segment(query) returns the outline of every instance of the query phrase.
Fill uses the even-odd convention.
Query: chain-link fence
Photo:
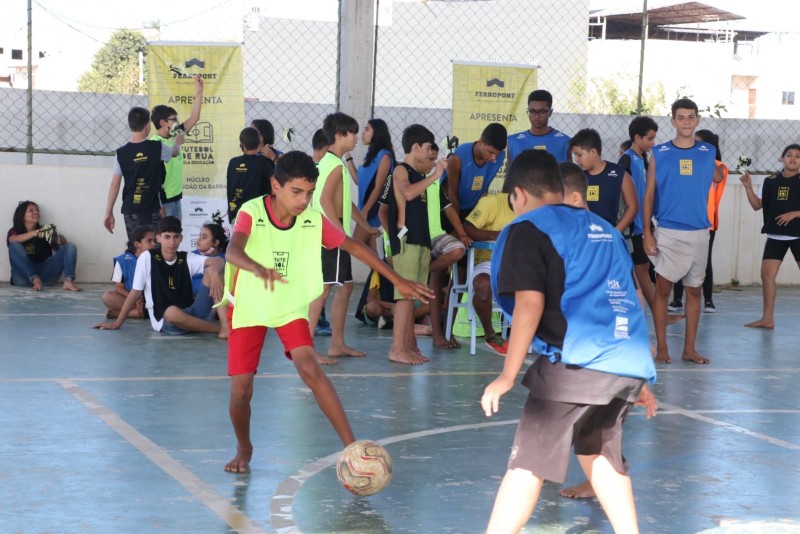
[[[415,122],[426,124],[440,139],[451,132],[452,62],[528,64],[537,68],[537,84],[554,94],[552,126],[570,135],[585,127],[597,128],[606,144],[605,157],[614,160],[618,144],[627,138],[627,123],[637,110],[655,116],[661,126],[658,141],[668,140],[673,134],[668,118],[670,103],[680,96],[691,96],[701,106],[702,126],[719,133],[724,161],[733,163],[740,154],[752,157],[754,170],[775,171],[782,146],[797,141],[799,76],[786,69],[800,40],[800,33],[751,31],[746,20],[725,21],[737,15],[712,7],[712,12],[680,11],[680,4],[669,11],[651,10],[642,71],[640,75],[642,13],[591,9],[588,0],[527,0],[394,2],[378,0],[374,79],[362,82],[374,85],[373,114],[388,122],[400,156],[399,140],[403,127]],[[340,34],[338,1],[318,2],[322,8],[295,9],[296,16],[257,7],[265,2],[244,2],[245,12],[235,9],[239,2],[230,2],[225,11],[226,25],[239,25],[244,61],[245,119],[268,118],[276,127],[278,148],[291,148],[279,135],[290,127],[295,133],[293,148],[309,150],[311,137],[325,115],[337,108]],[[79,154],[109,154],[129,136],[124,118],[132,105],[152,106],[145,95],[123,95],[36,88],[53,60],[45,54],[34,57],[32,105],[28,106],[26,49],[19,42],[11,47],[0,44],[7,72],[0,72],[0,151]],[[141,30],[147,40],[179,39],[187,30],[165,28]],[[521,117],[508,133],[528,129],[527,118]],[[193,27],[192,39],[212,34],[211,29]],[[33,20],[44,14],[42,4],[33,2]],[[158,19],[158,13],[143,13],[140,19]],[[718,29],[708,22],[710,16],[719,19]]]

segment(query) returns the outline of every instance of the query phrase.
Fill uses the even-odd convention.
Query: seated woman
[[[102,301],[107,309],[106,318],[117,318],[127,296],[131,290],[137,259],[144,251],[153,249],[156,243],[155,232],[150,226],[139,226],[133,233],[127,249],[124,253],[114,258],[114,267],[112,280],[115,284],[114,290],[103,292]],[[144,297],[141,297],[137,303],[137,307],[128,314],[128,318],[144,318],[146,313]]]
[[[14,213],[12,228],[8,231],[7,240],[11,269],[11,284],[31,287],[35,291],[41,291],[44,285],[54,285],[63,273],[63,289],[70,291],[83,291],[75,283],[77,256],[77,250],[74,244],[68,243],[65,237],[57,233],[54,225],[41,226],[39,206],[33,201],[21,201]]]

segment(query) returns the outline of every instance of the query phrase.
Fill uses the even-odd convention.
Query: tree
[[[568,106],[570,111],[578,113],[610,114],[619,115],[635,115],[640,114],[647,115],[660,114],[665,105],[665,91],[662,83],[658,82],[643,89],[642,100],[642,109],[637,109],[637,97],[636,90],[629,84],[622,83],[621,77],[614,79],[594,77],[588,83],[581,79],[575,79],[570,82],[570,101]]]
[[[146,70],[143,77],[145,83],[139,84],[139,53],[146,54],[147,44],[145,36],[140,32],[135,30],[121,29],[113,33],[109,40],[95,55],[92,62],[91,70],[83,74],[78,81],[78,90],[84,92],[131,94],[146,94]]]

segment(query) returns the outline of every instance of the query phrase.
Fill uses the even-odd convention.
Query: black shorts
[[[800,239],[786,240],[781,240],[768,238],[765,244],[763,256],[762,260],[774,260],[783,261],[786,254],[787,250],[791,250],[796,262],[800,262]]]
[[[639,265],[646,264],[650,262],[649,256],[645,252],[643,244],[643,235],[639,234],[640,235],[633,235],[631,239],[633,250],[631,255],[634,265]]]
[[[517,428],[507,469],[525,469],[540,478],[564,484],[573,446],[577,455],[603,455],[618,473],[627,474],[627,468],[622,453],[622,425],[633,404],[625,400],[615,398],[607,405],[577,404],[533,398],[529,395]]]
[[[123,215],[124,222],[126,229],[127,236],[129,241],[133,242],[133,234],[140,226],[150,226],[155,233],[161,218],[160,209],[153,212],[134,212]]]
[[[337,247],[329,250],[322,247],[322,261],[323,283],[327,285],[330,284],[340,285],[353,282],[351,257],[349,253]]]

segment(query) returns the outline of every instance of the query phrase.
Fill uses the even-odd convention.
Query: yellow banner
[[[245,121],[244,107],[242,54],[241,45],[237,43],[150,43],[148,50],[148,91],[150,108],[160,104],[175,108],[182,120],[190,115],[195,93],[194,75],[201,76],[204,83],[203,100],[199,122],[187,133],[182,150],[184,187],[182,205],[184,233],[183,249],[194,248],[200,228],[218,212],[227,225],[226,172],[228,163],[231,158],[241,155],[238,138]]]
[[[504,125],[510,134],[529,128],[527,116],[527,100],[529,93],[537,88],[537,68],[532,66],[492,64],[457,63],[453,62],[453,96],[452,115],[453,135],[459,138],[460,143],[478,140],[484,128],[490,123],[496,122]]]

